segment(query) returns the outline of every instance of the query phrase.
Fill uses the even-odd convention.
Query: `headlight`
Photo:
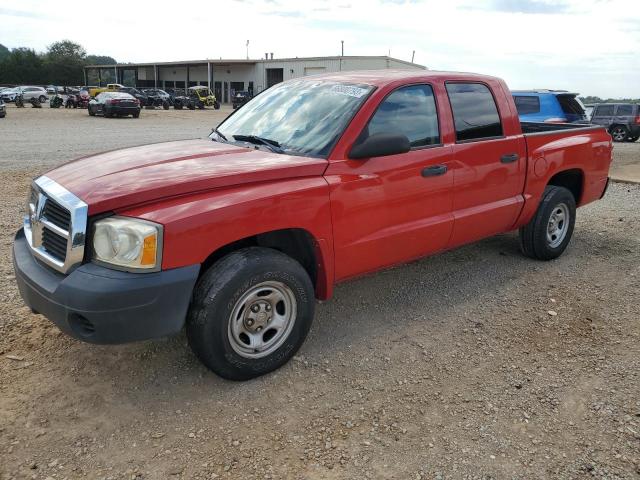
[[[108,264],[124,270],[149,271],[160,270],[161,260],[162,226],[145,220],[123,217],[110,217],[93,223],[93,254],[92,259],[98,263]]]

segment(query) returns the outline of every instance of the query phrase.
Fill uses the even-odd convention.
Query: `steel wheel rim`
[[[618,127],[613,130],[612,135],[614,139],[619,141],[623,140],[626,136],[626,131],[622,128]]]
[[[288,337],[295,323],[297,310],[297,304],[294,293],[286,284],[276,281],[266,281],[252,287],[243,294],[234,306],[228,322],[228,339],[233,350],[242,357],[253,359],[265,357],[271,354],[281,347]]]
[[[549,247],[556,248],[564,241],[569,227],[570,219],[570,214],[568,206],[564,203],[560,203],[554,207],[549,218],[546,234]]]

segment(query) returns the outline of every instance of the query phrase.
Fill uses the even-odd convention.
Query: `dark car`
[[[624,103],[615,104],[611,103],[599,104],[595,106],[591,118],[591,124],[606,126],[614,141],[619,142],[625,141],[634,142],[640,138],[640,107],[638,104]]]
[[[144,92],[143,93],[150,97],[158,97],[164,100],[170,101],[171,99],[171,95],[165,91],[161,89],[146,89],[142,91]]]
[[[248,91],[237,91],[232,98],[232,105],[233,109],[236,109],[240,107],[249,101],[252,97],[251,93]]]
[[[120,92],[102,92],[89,102],[88,109],[89,116],[102,115],[107,118],[115,116],[124,116],[131,115],[135,118],[139,117],[141,108],[140,101],[128,93]]]
[[[173,103],[173,100],[170,95],[166,92],[162,90],[158,89],[146,89],[142,92],[149,97],[146,105],[152,107],[161,107],[168,110]]]
[[[141,105],[144,106],[149,104],[149,99],[148,95],[137,89],[133,87],[120,87],[118,91],[120,92],[127,93],[139,100]]]

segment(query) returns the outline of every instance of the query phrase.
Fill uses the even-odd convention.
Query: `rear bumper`
[[[26,304],[32,310],[45,316],[67,334],[87,342],[101,344],[115,344],[160,337],[177,333],[183,327],[194,286],[201,266],[195,265],[155,273],[139,274],[116,271],[89,263],[81,266],[68,275],[59,274],[39,263],[32,255],[22,229],[21,229],[16,235],[13,248],[13,264],[20,293]]]
[[[140,106],[111,106],[104,109],[108,114],[121,115],[132,115],[140,112]]]

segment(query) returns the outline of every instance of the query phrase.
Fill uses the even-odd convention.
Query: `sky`
[[[81,44],[91,54],[112,56],[120,62],[143,62],[247,57],[246,43],[249,39],[249,57],[260,58],[273,51],[275,58],[338,55],[344,39],[344,55],[386,55],[410,61],[415,49],[415,62],[434,70],[468,71],[503,77],[512,89],[545,88],[560,89],[607,98],[640,97],[640,0],[262,0],[221,0],[178,3],[173,2],[112,0],[67,8],[55,8],[59,3],[42,0],[0,1],[0,43],[10,48],[25,46],[43,52],[54,40],[69,39]]]

